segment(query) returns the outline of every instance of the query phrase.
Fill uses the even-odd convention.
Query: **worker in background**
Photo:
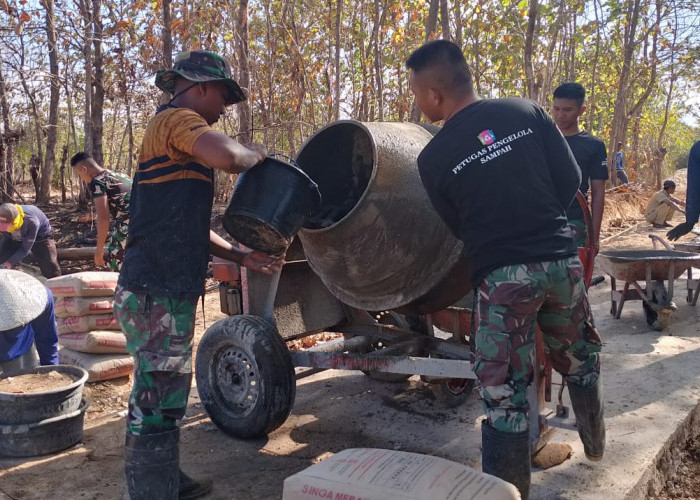
[[[624,169],[624,165],[625,161],[622,142],[618,142],[614,159],[615,162],[616,176],[622,185],[629,183],[628,177]]]
[[[674,181],[669,179],[663,182],[663,188],[654,194],[648,203],[645,212],[645,220],[655,228],[668,228],[673,226],[667,222],[672,218],[675,211],[685,214],[685,202],[672,196],[675,191],[676,185]]]
[[[58,337],[54,311],[54,303],[52,293],[39,280],[21,271],[0,269],[0,375],[9,375],[21,370],[33,368],[39,365],[58,365]]]
[[[71,158],[70,164],[80,179],[88,184],[90,193],[95,204],[97,216],[97,240],[94,261],[97,266],[106,266],[111,271],[119,271],[124,257],[129,221],[129,204],[132,182],[129,177],[103,168],[91,157],[84,152],[79,152]],[[110,233],[110,215],[114,222],[113,228]],[[107,257],[105,260],[105,248]]]
[[[214,193],[214,170],[235,174],[249,169],[266,159],[267,150],[261,145],[245,146],[212,128],[229,106],[246,99],[245,94],[233,78],[228,63],[216,53],[198,50],[180,53],[175,59],[174,68],[157,72],[155,86],[173,96],[169,102],[158,109],[145,131],[131,193],[129,232],[124,260],[115,294],[114,313],[127,337],[127,349],[135,357],[135,369],[126,424],[125,474],[129,494],[132,499],[151,499],[196,498],[208,493],[212,486],[210,481],[194,480],[178,469],[179,421],[185,416],[192,375],[192,351],[197,300],[205,293],[205,278],[210,254],[235,262],[252,270],[271,274],[281,269],[284,259],[255,252],[240,251],[209,229]]]
[[[480,99],[474,91],[471,74],[460,47],[444,39],[428,42],[412,53],[406,62],[417,105],[430,122],[444,120],[444,125],[418,156],[419,173],[433,206],[454,234],[463,241],[472,263],[471,279],[477,298],[475,309],[475,370],[487,418],[482,424],[482,470],[514,484],[526,500],[529,494],[531,457],[526,389],[532,382],[536,325],[540,325],[553,367],[566,378],[586,457],[592,460],[602,460],[605,442],[599,356],[602,341],[594,325],[583,279],[583,270],[565,214],[581,184],[581,173],[568,145],[548,114],[532,101],[521,99]]]
[[[586,109],[585,102],[585,89],[581,84],[573,82],[566,82],[556,88],[553,94],[552,115],[557,126],[564,136],[581,170],[582,178],[579,190],[587,198],[590,185],[590,207],[592,219],[592,238],[595,255],[599,252],[600,232],[604,208],[605,192],[605,183],[608,178],[607,154],[604,142],[580,128],[579,119]],[[586,226],[584,216],[579,202],[575,199],[567,211],[567,217],[578,247],[585,247],[587,242]]]
[[[667,237],[672,241],[676,240],[691,231],[698,220],[700,216],[700,141],[696,141],[690,149],[687,172],[687,185],[685,215],[685,221],[679,224],[667,233]]]
[[[45,214],[36,206],[26,205],[18,205],[11,203],[0,204],[0,236],[4,237],[0,241],[0,268],[12,269],[18,266],[22,260],[31,254],[38,264],[42,275],[47,278],[52,278],[61,275],[61,271],[57,258],[57,250],[55,242],[52,236],[52,229],[49,221]]]

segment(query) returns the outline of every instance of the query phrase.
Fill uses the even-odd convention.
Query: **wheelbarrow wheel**
[[[411,330],[411,324],[406,316],[390,311],[382,312],[377,315],[377,320],[380,324],[394,326],[407,330]],[[409,374],[403,374],[384,372],[372,370],[363,370],[363,373],[374,380],[391,383],[402,383],[412,376]],[[391,343],[378,338],[372,345],[368,352],[377,351],[389,346]]]
[[[454,408],[466,402],[473,390],[475,382],[474,379],[463,379],[453,378],[451,379],[445,379],[435,383],[430,384],[431,389],[437,402],[448,408]]]
[[[283,424],[290,414],[295,397],[296,383],[294,369],[289,353],[274,324],[260,317],[247,315],[238,315],[217,321],[206,331],[199,344],[196,359],[196,380],[200,398],[211,420],[223,431],[238,438],[249,439],[263,437]]]

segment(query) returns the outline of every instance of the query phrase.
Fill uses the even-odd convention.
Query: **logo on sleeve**
[[[493,131],[489,129],[483,131],[478,134],[478,138],[482,144],[482,145],[487,146],[495,142],[496,138],[496,137]]]

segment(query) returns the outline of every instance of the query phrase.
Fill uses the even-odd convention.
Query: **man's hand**
[[[247,143],[249,144],[244,144],[244,146],[259,155],[259,159],[256,165],[263,162],[268,155],[268,150],[264,145],[256,143]]]
[[[695,224],[688,222],[684,222],[679,224],[669,231],[668,230],[667,236],[670,241],[674,241],[686,234],[692,230]]]
[[[272,274],[275,272],[279,271],[284,263],[284,256],[271,256],[261,252],[253,251],[246,254],[241,261],[241,265],[251,270],[267,274]]]

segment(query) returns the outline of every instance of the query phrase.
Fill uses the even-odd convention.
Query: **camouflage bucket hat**
[[[246,99],[244,92],[232,77],[229,65],[223,58],[212,52],[200,50],[182,52],[177,55],[172,69],[157,71],[155,83],[158,88],[170,94],[174,93],[176,76],[179,76],[193,82],[221,81],[227,85],[229,91],[226,100],[227,104],[234,104]]]

